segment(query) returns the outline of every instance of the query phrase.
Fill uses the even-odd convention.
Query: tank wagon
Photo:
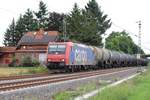
[[[141,65],[139,66],[144,66],[147,64],[147,60],[143,59],[136,59],[136,57],[132,55],[127,54],[120,52],[112,51],[107,49],[103,49],[98,47],[93,46],[89,46],[82,44],[70,42],[51,42],[48,44],[47,55],[47,65],[48,69],[52,70],[56,70],[73,71],[86,70],[93,69],[106,68],[121,67],[134,66]]]

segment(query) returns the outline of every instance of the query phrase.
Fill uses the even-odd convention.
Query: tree
[[[98,35],[99,38],[97,42],[100,42],[102,44],[101,42],[102,38],[101,40],[101,35],[104,34],[107,29],[110,28],[111,24],[111,20],[106,18],[109,17],[101,11],[101,9],[96,1],[97,0],[91,0],[87,5],[86,7],[85,5],[85,13],[86,13],[88,18],[92,20],[95,20],[95,27],[94,31],[96,31],[91,34],[95,34],[96,38]]]
[[[42,1],[40,1],[39,6],[39,11],[38,12],[34,12],[34,13],[36,16],[39,26],[39,28],[42,28],[47,29],[48,27],[47,23],[48,25],[48,19],[47,15],[48,17],[48,12],[46,4]]]
[[[11,24],[9,25],[9,29],[8,27],[4,35],[4,45],[7,46],[16,46],[16,43],[15,38],[16,40],[15,33],[16,33],[15,28],[16,24],[15,26],[15,20],[13,19]]]
[[[83,41],[83,43],[84,43],[97,46],[101,46],[102,45],[101,40],[102,42],[102,37],[99,35],[97,23],[97,19],[96,19],[92,17],[89,17],[93,14],[91,12],[90,14],[84,11],[82,11],[83,15],[84,23],[81,36],[81,41]]]
[[[79,41],[86,44],[95,45],[100,45],[101,38],[99,38],[99,37],[96,30],[97,28],[96,20],[93,18],[89,18],[89,16],[86,12],[86,11],[82,9],[83,10],[79,9],[79,8],[77,4],[75,2],[73,9],[69,15],[67,17],[67,30],[69,34],[70,32],[70,38],[75,41]]]
[[[14,41],[16,45],[17,45],[19,41],[25,32],[32,31],[34,31],[38,29],[38,25],[36,19],[34,19],[33,12],[29,9],[27,9],[27,10],[23,16],[21,14],[20,16],[16,23],[15,30],[16,34],[15,32],[15,39],[17,40]]]
[[[97,0],[93,0],[89,1],[89,2],[85,8],[87,13],[91,16],[88,16],[94,18],[97,20],[98,30],[98,31],[100,35],[105,33],[105,32],[109,27],[110,29],[111,24],[111,20],[106,18],[109,16],[107,14],[103,14],[105,13],[101,11],[101,9],[96,1]]]
[[[102,45],[101,40],[102,42],[102,38],[101,35],[105,33],[105,32],[111,25],[110,19],[107,20],[107,15],[104,15],[100,8],[95,0],[91,0],[93,1],[89,1],[89,2],[85,8],[85,9],[80,10],[77,4],[75,4],[73,9],[69,15],[68,15],[67,19],[67,23],[69,23],[67,27],[69,33],[71,33],[71,37],[76,40],[87,44],[99,46]]]
[[[34,17],[33,12],[29,9],[27,9],[27,10],[23,16],[22,24],[24,25],[25,32],[32,31],[34,31],[38,29],[38,24],[37,19],[34,19]]]
[[[24,32],[26,32],[24,21],[24,20],[22,16],[21,14],[20,16],[16,23],[15,29],[16,33],[15,32],[16,42],[16,46],[17,44],[23,35]]]
[[[80,35],[82,34],[81,29],[83,29],[82,26],[83,28],[84,21],[83,16],[80,9],[79,8],[77,4],[78,3],[75,3],[73,9],[69,15],[67,17],[66,15],[67,27],[67,33],[70,33],[70,38],[77,41],[80,41],[80,37],[82,37]]]
[[[63,26],[63,19],[65,15],[64,14],[60,14],[56,12],[51,12],[53,13],[49,13],[48,22],[48,29],[46,30],[53,31],[57,31],[62,32],[63,28],[62,30]]]
[[[133,54],[137,54],[138,49],[139,47],[134,43],[132,39],[129,35],[127,35],[129,34],[124,31],[120,32],[113,32],[108,36],[110,37],[106,38],[106,48],[110,49],[111,50],[121,51],[125,53]],[[144,53],[143,50],[142,51],[141,49],[142,53]]]

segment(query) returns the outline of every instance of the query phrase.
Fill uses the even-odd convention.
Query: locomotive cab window
[[[51,44],[53,45],[49,45],[48,49],[48,53],[51,54],[64,54],[66,49],[66,46],[62,44]]]

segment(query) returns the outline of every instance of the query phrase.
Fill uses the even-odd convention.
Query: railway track
[[[22,79],[28,78],[39,77],[48,76],[48,74],[34,74],[32,75],[26,75],[12,76],[0,77],[0,81],[9,80]]]
[[[114,72],[130,69],[132,68],[129,67],[127,68],[119,68],[113,69],[99,70],[87,72],[82,72],[70,74],[53,75],[36,75],[31,78],[31,76],[28,77],[26,76],[14,78],[11,80],[10,78],[9,81],[6,81],[6,78],[2,79],[1,77],[0,83],[1,81],[0,86],[0,92],[5,91],[13,90],[23,88],[36,86],[41,85],[53,83],[58,82],[65,81],[69,80],[82,78],[98,75]]]
[[[61,75],[67,75],[63,73],[56,73],[55,75],[54,73],[50,73],[50,74],[31,74],[31,75],[17,75],[17,76],[5,76],[5,77],[0,77],[0,82],[2,82],[2,81],[9,81],[10,80],[11,81],[11,80],[19,80],[20,79],[40,78],[40,77],[56,76],[56,74],[57,74],[58,77],[59,75],[61,76]],[[99,70],[104,71],[109,69],[104,69],[102,70],[102,69]],[[88,71],[85,71],[84,73],[89,73]],[[125,68],[130,68],[130,67],[125,67],[125,68],[123,68],[124,70]],[[83,73],[83,72],[76,72],[76,73]],[[97,72],[93,70],[93,72]],[[117,69],[120,69],[120,68],[117,68]],[[92,71],[90,71],[91,73]],[[69,75],[69,73],[67,73]],[[70,73],[71,75],[73,75]],[[122,69],[122,68],[121,69]],[[74,73],[73,74],[74,74]]]

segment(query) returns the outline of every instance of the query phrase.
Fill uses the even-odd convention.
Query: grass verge
[[[53,97],[53,100],[73,100],[73,98],[84,94],[91,91],[96,89],[100,87],[100,86],[104,86],[109,83],[102,81],[99,82],[91,82],[81,86],[75,89],[69,89],[69,90],[58,93]]]
[[[119,85],[114,87],[108,88],[104,90],[94,97],[93,97],[88,100],[150,100],[150,94],[149,96],[150,90],[150,69],[148,69],[148,71],[144,73],[143,73],[140,75],[131,80],[129,80]]]
[[[40,67],[5,67],[1,68],[0,66],[0,77],[7,76],[20,75],[29,74],[42,73],[47,73],[48,71],[48,69],[44,67],[38,66]]]

